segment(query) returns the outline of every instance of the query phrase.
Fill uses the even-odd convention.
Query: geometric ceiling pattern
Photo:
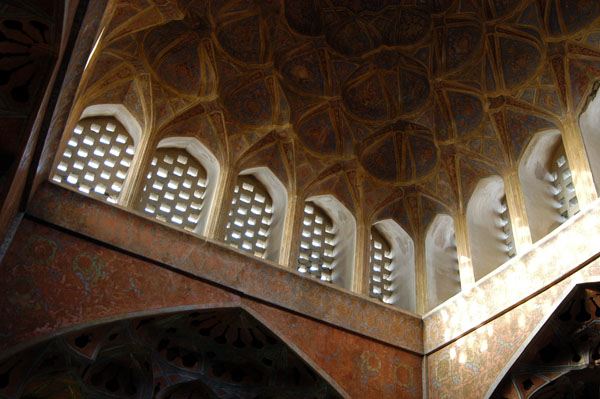
[[[3,128],[0,137],[0,206],[8,196],[9,183],[17,169],[19,155],[25,146],[28,126],[28,118],[44,95],[44,91],[54,67],[60,41],[60,25],[62,10],[59,3],[42,0],[33,0],[26,2],[1,2],[0,10],[0,124]]]
[[[137,118],[153,144],[169,136],[195,136],[204,143],[224,166],[238,170],[267,164],[289,191],[301,198],[331,192],[361,220],[370,224],[386,216],[394,219],[415,239],[420,238],[435,215],[463,210],[478,180],[516,166],[530,138],[538,131],[560,127],[565,115],[579,112],[594,81],[600,77],[600,3],[586,0],[505,0],[384,0],[368,1],[314,0],[193,0],[164,1],[118,1],[98,47],[98,54],[78,102],[81,108],[94,104],[121,103]]]
[[[192,399],[291,398],[336,399],[342,397],[333,387],[297,354],[248,313],[238,308],[204,311],[191,311],[108,323],[58,337],[6,359],[2,364],[4,372],[0,376],[0,396],[14,398],[127,398]]]

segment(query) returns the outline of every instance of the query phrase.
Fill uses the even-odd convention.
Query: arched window
[[[382,301],[402,308],[412,312],[416,311],[414,256],[414,244],[410,237],[395,221],[387,219],[374,224],[371,229],[370,268],[369,295]]]
[[[311,202],[306,202],[302,222],[302,229],[298,262],[298,272],[308,274],[323,281],[332,281],[332,270],[334,266],[334,259],[337,229],[332,220],[326,212],[317,205]]]
[[[204,204],[208,182],[206,169],[185,150],[173,148],[161,148],[155,152],[142,189],[139,205],[140,210],[151,215],[161,221],[169,223],[191,232],[196,232],[197,227]]]
[[[345,206],[332,196],[328,195],[323,195],[306,199],[302,221],[302,229],[298,261],[298,272],[309,274],[324,281],[330,281],[337,285],[347,289],[352,289],[356,230],[356,223],[352,215]]]
[[[287,206],[287,192],[284,185],[280,182],[270,169],[265,166],[245,170],[240,173],[235,187],[226,227],[226,234],[225,241],[234,246],[274,262],[280,262],[281,244]]]
[[[461,288],[457,254],[454,223],[451,216],[443,214],[437,215],[427,231],[425,243],[427,271],[427,293],[429,310],[433,308],[460,292]]]
[[[268,192],[261,182],[251,175],[240,175],[235,187],[230,210],[228,215],[227,230],[225,241],[232,246],[242,249],[259,257],[264,257],[267,247],[267,240],[269,235],[273,217],[273,205],[272,200]]]
[[[469,237],[474,276],[476,281],[489,273],[515,255],[515,248],[513,240],[509,213],[506,203],[503,179],[499,176],[490,176],[479,181],[467,206],[467,217]]]
[[[500,201],[500,208],[498,209],[499,219],[499,226],[502,233],[501,236],[505,244],[504,249],[509,258],[513,258],[516,254],[516,247],[514,241],[514,235],[508,207],[505,194]]]
[[[52,180],[58,183],[74,187],[84,193],[113,203],[117,203],[124,186],[135,151],[135,144],[125,127],[115,117],[109,116],[101,116],[81,119],[69,137],[64,151],[58,156]]]
[[[570,178],[570,173],[559,130],[550,130],[537,133],[531,140],[524,152],[519,165],[519,175],[531,233],[532,241],[535,242],[544,237],[571,216],[578,211],[578,206],[575,191]]]
[[[598,128],[600,125],[600,96],[597,89],[600,84],[597,82],[594,88],[584,111],[581,115],[579,121],[579,126],[584,143],[587,155],[595,185],[596,190],[600,192],[600,132]]]
[[[391,246],[383,235],[374,227],[371,230],[370,244],[371,242],[370,261],[370,270],[369,295],[384,302],[388,302],[393,295],[392,278],[393,269],[392,264],[394,256]]]
[[[579,212],[579,205],[574,186],[570,168],[565,153],[564,147],[561,144],[556,150],[552,158],[553,162],[551,172],[549,179],[553,184],[554,189],[553,194],[559,206],[560,204],[559,212],[562,222],[573,216]]]
[[[146,178],[139,195],[138,210],[151,215],[159,220],[198,234],[203,234],[217,183],[219,175],[219,165],[217,160],[207,148],[195,138],[183,137],[169,137],[159,142],[146,173]]]

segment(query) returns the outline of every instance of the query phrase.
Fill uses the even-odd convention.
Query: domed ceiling
[[[123,103],[152,135],[151,143],[172,135],[198,137],[223,164],[238,171],[258,165],[270,167],[292,194],[302,198],[323,193],[335,194],[365,225],[390,216],[415,238],[421,236],[437,212],[452,213],[463,210],[477,182],[483,177],[502,173],[516,164],[530,137],[537,131],[559,127],[567,114],[579,112],[591,85],[600,76],[600,3],[593,0],[241,0],[161,1],[118,1],[107,27],[82,98],[83,106],[101,103]]]

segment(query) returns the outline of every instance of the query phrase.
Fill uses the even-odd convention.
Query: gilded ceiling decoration
[[[160,1],[117,1],[79,103],[81,107],[103,103],[122,103],[133,113],[153,142],[169,136],[195,136],[204,143],[224,166],[238,170],[252,166],[269,166],[291,193],[302,198],[325,193],[334,194],[364,223],[372,223],[382,217],[394,218],[415,238],[425,231],[436,212],[453,213],[464,209],[479,179],[514,168],[530,138],[538,131],[560,127],[567,113],[579,113],[594,81],[600,76],[600,3],[592,0],[509,0],[387,0],[365,1],[315,0],[244,0]]]

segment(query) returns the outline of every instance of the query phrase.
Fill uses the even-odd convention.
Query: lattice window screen
[[[298,271],[301,273],[307,273],[324,281],[331,281],[334,264],[335,238],[335,227],[332,220],[325,211],[312,202],[306,202],[304,210],[304,214],[302,224],[302,234],[298,262]]]
[[[130,167],[135,150],[133,141],[122,124],[113,117],[85,118],[79,122],[68,139],[67,145],[60,158],[53,175],[52,180],[58,183],[76,187],[79,191],[92,196],[102,198],[111,203],[117,203]]]
[[[369,295],[382,301],[387,302],[393,294],[392,283],[391,279],[393,256],[390,244],[374,226],[371,230],[371,236],[370,240],[371,244],[370,261],[370,272]]]
[[[173,148],[162,148],[156,150],[146,177],[146,181],[142,189],[139,206],[140,210],[153,216],[160,221],[167,222],[191,232],[195,231],[198,222],[203,208],[207,184],[207,174],[202,165],[189,154],[186,150]]]
[[[506,196],[503,196],[500,202],[500,208],[499,213],[504,241],[506,246],[505,251],[507,255],[511,258],[516,255],[516,249],[514,243],[514,238],[512,228],[508,207],[506,201]]]
[[[236,184],[227,223],[225,241],[232,246],[242,249],[259,257],[264,257],[266,250],[268,237],[273,215],[272,200],[265,187],[254,177],[250,175],[240,175]]]
[[[579,206],[573,182],[570,168],[565,154],[564,147],[561,145],[555,155],[554,166],[551,176],[551,180],[554,186],[554,193],[555,199],[559,202],[560,206],[559,213],[563,217],[563,221],[571,217],[579,212]]]

